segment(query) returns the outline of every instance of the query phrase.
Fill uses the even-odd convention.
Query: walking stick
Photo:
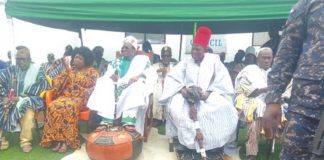
[[[14,91],[16,90],[13,89],[15,84],[17,80],[17,78],[18,77],[14,76],[11,81],[10,84],[11,82],[10,86],[11,84],[11,89],[9,91],[9,95],[8,93],[9,102],[11,103],[5,104],[4,105],[4,110],[5,108],[4,115],[4,120],[7,120],[9,114],[10,108],[13,106],[11,105],[15,105],[12,102],[13,99],[15,95]],[[10,68],[10,72],[13,73],[14,73],[15,69],[14,71],[13,68]]]
[[[273,158],[271,158],[274,153],[275,146],[276,136],[276,135],[278,131],[277,123],[274,120],[272,127],[274,134],[272,138],[273,139],[267,139],[266,142],[267,149],[266,156],[266,160],[269,160]]]
[[[191,118],[194,122],[194,124],[196,131],[196,138],[195,138],[198,143],[200,151],[200,155],[201,154],[203,160],[207,160],[207,157],[203,143],[204,138],[200,128],[199,123],[197,117],[197,109],[195,105],[193,104],[189,104],[190,106],[190,114]]]
[[[198,143],[201,155],[203,160],[207,160],[207,157],[205,149],[203,143],[204,138],[198,121],[197,114],[197,103],[198,105],[201,98],[201,88],[193,86],[188,88],[187,93],[188,93],[187,98],[186,98],[189,104],[190,109],[189,113],[190,117],[194,122],[194,126],[196,130],[196,135],[195,139]]]
[[[12,105],[14,105],[12,102],[12,101],[14,97],[14,89],[10,89],[8,97],[10,101],[10,103],[8,104],[3,105],[5,106],[5,112],[4,119],[7,120],[9,114],[10,108],[11,110]]]
[[[117,82],[114,82],[114,93],[115,103],[114,118],[114,122],[113,126],[117,125],[115,124],[118,123],[116,119],[117,115],[117,109],[118,95],[118,87]],[[117,69],[116,69],[114,74],[118,76],[119,74],[117,73],[119,73]]]
[[[120,95],[122,90],[128,86],[129,85],[123,85],[118,87],[118,80],[115,82],[114,80],[114,95],[115,103],[114,118],[112,126],[117,126],[121,125],[121,120],[120,120],[122,116],[121,117],[117,119],[117,105],[119,98]],[[118,69],[116,69],[114,73],[114,76],[115,74],[118,78],[119,80],[120,70]]]

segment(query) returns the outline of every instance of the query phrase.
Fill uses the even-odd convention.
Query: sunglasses
[[[162,54],[161,57],[172,57],[172,55],[166,55]]]
[[[16,61],[25,61],[29,60],[29,58],[16,58]]]

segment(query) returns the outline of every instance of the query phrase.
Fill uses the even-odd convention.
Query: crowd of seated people
[[[79,47],[73,48],[70,45],[66,46],[63,57],[55,60],[54,54],[51,53],[47,55],[48,62],[38,65],[32,61],[30,50],[24,46],[17,46],[16,65],[12,65],[11,60],[11,53],[9,58],[10,62],[1,63],[0,82],[0,113],[1,117],[0,130],[1,141],[0,148],[2,150],[9,148],[9,143],[5,137],[4,132],[20,131],[20,146],[23,152],[28,152],[32,151],[32,129],[34,126],[35,113],[42,111],[45,113],[45,120],[40,144],[44,147],[49,148],[53,151],[61,153],[66,152],[69,148],[76,149],[80,148],[80,134],[78,128],[79,115],[82,107],[87,106],[100,118],[101,123],[109,125],[112,119],[119,118],[114,116],[114,111],[106,111],[102,112],[102,109],[115,107],[106,107],[110,102],[115,105],[115,100],[113,96],[115,91],[111,84],[118,82],[119,86],[118,91],[120,102],[118,110],[121,116],[123,114],[122,124],[128,132],[136,130],[143,134],[143,118],[148,105],[148,96],[153,96],[154,86],[157,81],[157,73],[155,68],[151,64],[149,57],[138,54],[136,38],[130,36],[126,38],[121,50],[121,57],[117,59],[108,65],[102,57],[104,49],[97,45],[92,51],[86,47]],[[52,101],[45,106],[45,94],[53,91],[54,95]],[[104,94],[101,93],[102,85],[111,87],[109,91],[106,89]],[[111,99],[107,100],[106,94],[111,93]],[[103,105],[97,105],[101,100]],[[139,95],[142,95],[143,99],[139,99]],[[134,101],[130,101],[132,97]],[[91,105],[95,102],[95,106]]]
[[[232,142],[237,130],[238,115],[234,106],[239,108],[233,101],[233,95],[239,96],[248,93],[247,97],[255,92],[261,92],[254,97],[257,97],[266,91],[266,86],[259,88],[252,85],[247,85],[242,77],[251,66],[261,66],[263,51],[257,55],[254,47],[248,47],[246,51],[239,50],[233,62],[225,63],[225,53],[215,54],[208,46],[211,31],[205,27],[201,27],[194,40],[190,57],[184,59],[178,63],[172,58],[172,49],[168,46],[164,46],[161,50],[160,56],[153,53],[151,45],[147,42],[143,43],[144,51],[139,51],[136,37],[129,36],[124,39],[120,55],[110,63],[103,59],[104,48],[96,45],[92,50],[86,47],[78,47],[66,46],[63,57],[55,60],[54,53],[47,54],[48,62],[41,65],[34,64],[31,59],[31,54],[28,48],[24,46],[17,46],[16,65],[11,64],[11,53],[9,62],[1,62],[0,81],[0,135],[1,139],[0,150],[6,149],[10,146],[3,133],[5,132],[20,131],[20,146],[23,152],[30,152],[32,148],[32,131],[35,113],[45,111],[45,121],[40,145],[49,148],[54,152],[63,153],[69,149],[79,149],[81,145],[81,138],[78,126],[79,117],[82,107],[89,107],[97,121],[94,125],[100,129],[112,126],[115,119],[120,118],[121,124],[127,132],[136,131],[144,135],[145,115],[153,98],[153,117],[156,126],[166,124],[166,136],[176,138],[179,143],[189,150],[195,150],[203,154],[205,150],[214,150],[218,158],[222,157],[226,145]],[[254,131],[249,138],[253,146],[257,143],[259,131]],[[54,93],[53,99],[45,106],[44,95],[50,92]],[[256,156],[257,149],[253,148],[249,156]],[[267,69],[271,67],[272,58],[267,61]],[[202,144],[197,148],[198,140],[203,140]],[[262,50],[272,53],[271,49],[267,48]],[[249,117],[248,113],[244,113],[243,119]],[[242,104],[247,108],[251,108],[250,104]],[[192,109],[195,105],[197,109]]]

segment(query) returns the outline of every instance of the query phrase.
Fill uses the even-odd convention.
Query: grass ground
[[[34,134],[33,147],[33,148],[32,152],[28,153],[24,153],[19,146],[19,133],[5,133],[7,140],[9,140],[10,144],[10,148],[6,150],[2,151],[0,151],[0,160],[58,160],[73,152],[70,150],[69,152],[62,154],[57,153],[53,152],[50,150],[42,147],[38,145],[39,143],[39,138],[35,136],[38,134]]]
[[[238,146],[240,146],[241,147],[240,152],[240,158],[243,160],[247,159],[246,158],[246,149],[245,145],[246,139],[246,134],[247,130],[245,127],[244,129],[240,129],[239,134]],[[257,160],[266,160],[267,158],[267,152],[268,146],[267,148],[266,140],[264,136],[262,136],[259,142],[259,150],[257,158]],[[269,160],[279,160],[279,155],[281,148],[280,142],[279,144],[277,140],[275,144],[275,149],[273,154],[270,155]]]
[[[30,153],[23,153],[20,148],[19,145],[19,133],[7,133],[5,134],[10,143],[10,147],[8,150],[0,151],[0,160],[59,160],[65,156],[73,152],[74,151],[70,150],[66,153],[65,154],[55,153],[48,149],[43,148],[38,145],[39,143],[39,137],[38,139],[36,132],[34,135],[35,139],[33,141],[33,151]],[[246,133],[246,129],[241,129],[239,133],[239,136],[238,145],[241,146],[240,152],[240,156],[242,160],[245,160],[245,149]],[[259,146],[259,153],[257,159],[260,160],[266,160],[266,141],[263,137],[260,141]],[[279,159],[278,156],[281,148],[280,144],[276,143],[275,152],[271,157],[270,160],[275,160]],[[165,130],[164,126],[158,126],[159,134],[164,134]],[[84,124],[81,124],[80,127],[81,132],[85,132]]]

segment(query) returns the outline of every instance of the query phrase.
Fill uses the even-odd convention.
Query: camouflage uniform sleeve
[[[307,8],[308,0],[300,0],[294,7],[291,12],[286,23],[285,28],[282,35],[282,39],[279,45],[277,53],[273,64],[272,69],[268,76],[268,86],[269,90],[265,100],[267,104],[272,103],[281,103],[281,94],[284,92],[287,85],[290,81],[292,77],[294,72],[296,69],[299,58],[302,51],[303,41],[305,39],[306,31],[306,26],[305,17],[307,13]]]

